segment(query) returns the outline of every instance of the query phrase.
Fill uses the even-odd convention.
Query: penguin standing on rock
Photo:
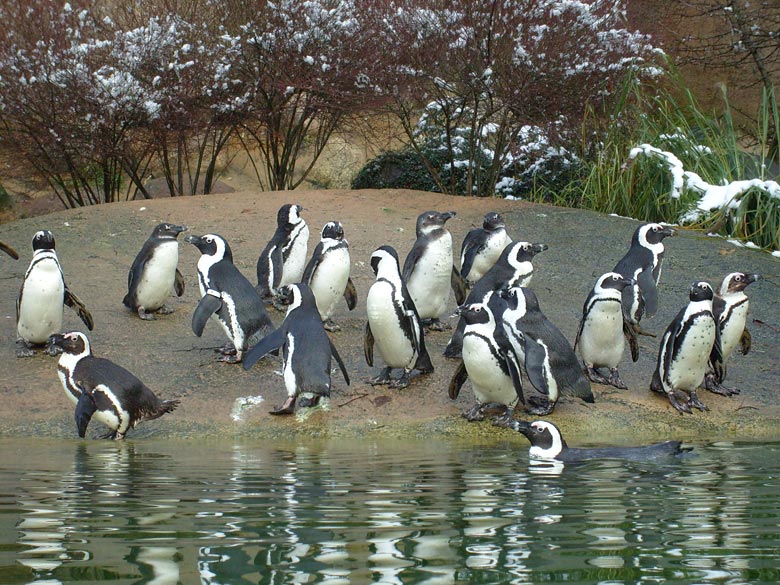
[[[91,418],[96,418],[112,430],[103,438],[123,439],[128,431],[142,421],[155,419],[174,410],[179,404],[179,400],[160,400],[146,385],[125,369],[107,359],[94,357],[87,336],[79,332],[64,334],[54,334],[48,343],[62,351],[58,365],[58,374],[67,395],[76,404],[75,417],[79,436],[83,438]]]
[[[415,368],[423,374],[433,372],[433,366],[425,346],[423,325],[411,297],[399,272],[398,257],[395,249],[389,246],[382,246],[372,254],[370,262],[376,278],[367,295],[366,308],[368,320],[364,338],[364,354],[368,366],[374,366],[374,346],[375,343],[386,366],[379,375],[368,381],[372,385],[388,384],[393,388],[405,388],[410,383],[410,372]],[[391,378],[392,368],[404,368],[401,376],[395,380]]]
[[[123,304],[137,313],[142,320],[155,320],[153,313],[171,314],[174,310],[165,306],[165,302],[173,291],[180,298],[186,289],[184,279],[178,268],[179,247],[177,236],[188,229],[187,227],[168,223],[160,223],[153,231],[132,263],[128,276],[128,292],[123,300]]]
[[[357,293],[350,276],[351,265],[348,242],[344,237],[344,231],[341,223],[337,221],[332,221],[325,224],[322,230],[321,239],[304,271],[302,281],[310,287],[316,300],[316,305],[326,330],[331,331],[339,331],[340,327],[333,322],[331,317],[340,298],[344,298],[350,311],[354,309],[357,303]]]
[[[462,304],[466,297],[466,286],[459,272],[453,264],[452,236],[444,226],[449,219],[455,216],[455,212],[442,213],[435,211],[428,211],[419,215],[416,224],[416,232],[417,238],[403,265],[402,276],[423,324],[434,331],[439,331],[450,327],[439,320],[447,310],[450,288],[454,291],[457,303]]]
[[[282,304],[289,305],[285,319],[278,329],[262,339],[253,347],[248,350],[244,359],[243,368],[248,371],[257,360],[275,350],[282,349],[284,379],[288,397],[282,406],[270,412],[274,415],[293,414],[297,397],[301,398],[299,405],[303,407],[316,406],[322,397],[329,397],[331,392],[331,355],[335,358],[348,386],[350,381],[343,362],[324,329],[312,290],[305,284],[290,284],[280,288],[279,299]]]
[[[215,234],[207,234],[203,236],[188,235],[183,241],[193,244],[200,250],[201,256],[197,264],[199,286],[202,297],[192,317],[192,331],[200,338],[209,318],[213,316],[223,328],[229,340],[228,344],[219,350],[223,355],[221,361],[232,363],[240,362],[244,351],[257,339],[273,330],[273,324],[257,291],[233,264],[232,250],[224,238]]]
[[[712,287],[706,282],[695,282],[689,289],[689,304],[678,313],[665,331],[660,344],[656,368],[654,372],[650,388],[654,392],[666,394],[672,406],[681,413],[692,413],[692,407],[701,410],[708,409],[697,397],[697,390],[704,380],[708,360],[715,366],[714,379],[719,384],[723,377],[720,333],[712,311],[714,294]]]
[[[50,336],[60,331],[62,327],[63,311],[63,304],[73,308],[86,326],[91,331],[94,325],[92,316],[83,303],[70,291],[65,282],[55,249],[55,241],[51,231],[43,230],[35,233],[32,242],[33,258],[26,272],[17,300],[17,329],[19,349],[16,357],[31,357],[36,353],[31,346],[46,344]],[[56,355],[57,347],[49,347],[47,351],[52,355]]]
[[[501,215],[496,212],[490,212],[485,215],[482,227],[470,230],[464,239],[461,248],[461,264],[460,273],[468,286],[473,286],[496,262],[505,248],[512,242],[506,231],[506,225]]]
[[[622,389],[628,388],[619,375],[618,366],[623,354],[624,340],[628,342],[631,353],[632,361],[636,362],[638,358],[638,343],[636,333],[622,309],[622,293],[625,288],[633,285],[633,281],[615,272],[608,272],[600,277],[586,299],[583,309],[583,313],[575,342],[575,350],[579,350],[585,366],[585,373],[592,382],[610,385]],[[602,367],[609,367],[609,377],[605,377],[597,370]]]
[[[309,229],[304,219],[300,215],[303,210],[303,206],[292,204],[284,204],[277,213],[277,227],[274,234],[259,256],[257,266],[258,291],[265,302],[270,303],[276,295],[280,287],[286,284],[301,282],[306,262],[309,233]]]

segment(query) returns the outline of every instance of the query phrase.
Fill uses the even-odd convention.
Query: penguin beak
[[[525,421],[511,420],[509,421],[500,423],[499,426],[513,430],[522,434],[527,437],[531,430],[530,422]]]
[[[544,251],[548,249],[548,245],[541,243],[536,243],[534,244],[533,245],[533,249],[535,253],[538,253]]]
[[[450,219],[457,216],[456,212],[453,211],[449,211],[442,214],[443,221],[445,222]]]
[[[176,232],[174,233],[179,234],[188,231],[188,226],[180,225],[174,225],[172,226],[171,227],[171,231]]]
[[[283,286],[278,292],[276,299],[283,305],[287,305],[291,304],[293,300],[293,296],[291,288],[288,286]]]
[[[677,231],[674,229],[670,227],[664,227],[664,228],[661,233],[666,237],[675,236],[677,235]]]
[[[750,274],[746,275],[746,283],[749,284],[753,283],[761,279],[761,276],[758,274]]]
[[[183,238],[184,242],[192,244],[196,246],[198,246],[201,242],[201,236],[189,235],[188,235]]]
[[[47,349],[53,347],[64,348],[65,337],[61,334],[54,334],[49,337],[46,344]]]

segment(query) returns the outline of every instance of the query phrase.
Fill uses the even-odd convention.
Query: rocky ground
[[[511,237],[550,245],[535,261],[534,288],[547,315],[573,341],[585,297],[599,274],[611,269],[626,250],[637,221],[507,200],[465,198],[409,191],[361,191],[331,190],[272,193],[248,192],[112,204],[55,213],[0,226],[0,240],[12,245],[22,254],[19,261],[0,256],[0,315],[6,316],[0,332],[0,435],[76,436],[72,407],[56,376],[56,359],[41,354],[29,359],[15,358],[15,300],[31,255],[30,240],[36,229],[52,229],[67,283],[92,311],[96,324],[91,336],[95,352],[131,370],[164,398],[181,398],[177,412],[141,426],[129,436],[294,438],[300,436],[322,437],[409,436],[436,440],[448,438],[488,441],[510,433],[485,423],[466,423],[459,415],[473,400],[468,384],[454,403],[446,394],[456,363],[441,356],[450,334],[446,332],[431,333],[426,339],[436,370],[398,391],[365,383],[373,371],[364,362],[362,346],[365,321],[365,296],[374,278],[367,260],[378,245],[393,244],[403,259],[413,243],[416,216],[427,209],[454,210],[459,215],[448,223],[458,249],[465,234],[491,209],[504,214]],[[351,387],[334,373],[334,392],[328,408],[288,417],[272,417],[267,412],[286,398],[278,360],[265,359],[247,373],[240,366],[216,363],[213,349],[225,341],[221,328],[209,322],[202,338],[195,337],[190,328],[191,315],[199,300],[195,266],[200,253],[193,246],[181,243],[180,266],[188,285],[183,297],[170,299],[176,312],[147,323],[122,306],[130,263],[153,228],[160,220],[188,224],[193,234],[220,233],[231,242],[237,266],[254,282],[256,257],[275,229],[276,210],[286,202],[302,203],[311,231],[309,250],[314,250],[322,224],[334,218],[343,222],[351,247],[354,280],[360,296],[357,308],[350,313],[344,304],[335,317],[343,330],[331,335],[353,377]],[[570,443],[632,443],[678,437],[691,441],[780,439],[780,412],[777,395],[780,372],[780,305],[777,300],[780,259],[690,230],[682,230],[678,237],[667,240],[667,259],[661,279],[660,309],[645,328],[660,334],[686,301],[690,282],[704,278],[714,284],[734,269],[760,273],[766,278],[750,287],[753,349],[747,356],[737,355],[729,363],[728,383],[742,388],[742,394],[732,398],[700,393],[711,410],[683,416],[648,390],[659,339],[640,337],[640,360],[633,364],[627,356],[620,372],[631,388],[623,392],[594,384],[595,405],[564,398],[549,418],[564,428]],[[65,308],[65,329],[83,329],[75,313]],[[263,397],[259,404],[238,408],[245,397]],[[101,424],[94,422],[89,435],[102,433]],[[279,324],[284,314],[272,311],[272,318]]]

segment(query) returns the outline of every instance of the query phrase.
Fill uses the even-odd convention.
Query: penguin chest
[[[724,360],[731,356],[739,344],[746,325],[749,308],[749,304],[746,299],[746,302],[732,306],[725,322],[721,321],[721,343],[723,358]]]
[[[395,287],[388,282],[382,281],[376,281],[369,290],[366,302],[366,308],[369,325],[376,345],[385,364],[390,367],[397,367],[412,368],[416,359],[416,354],[411,337],[411,332],[401,324],[406,321],[400,299],[395,298]]]
[[[156,247],[154,252],[145,265],[142,274],[135,276],[140,278],[136,295],[136,303],[148,310],[155,310],[160,308],[172,293],[178,261],[178,242],[172,241],[160,244]]]
[[[469,274],[464,276],[469,282],[476,282],[496,263],[505,247],[511,243],[510,239],[504,231],[497,234],[493,234],[488,237],[482,249],[476,254]]]
[[[81,396],[83,390],[77,385],[73,375],[78,361],[77,357],[63,352],[60,357],[57,370],[60,381],[66,394],[71,401],[76,404]]]
[[[678,342],[669,367],[668,378],[671,384],[675,388],[686,390],[695,390],[702,383],[709,357],[715,338],[715,322],[710,314],[695,316],[683,339]]]
[[[125,434],[130,427],[132,420],[132,416],[122,404],[119,398],[115,392],[105,384],[97,384],[92,393],[97,409],[92,417],[110,428],[118,432],[118,438]]]
[[[451,285],[452,263],[452,253],[451,236],[447,234],[429,243],[425,251],[420,257],[407,283],[407,287],[417,309],[420,318],[439,318],[446,310]]]
[[[309,232],[308,227],[305,223],[301,222],[291,233],[289,243],[284,247],[283,252],[284,261],[281,280],[279,286],[301,282],[305,266],[307,253]]]
[[[38,262],[30,271],[24,281],[19,306],[17,329],[18,335],[27,342],[37,344],[45,343],[51,335],[60,331],[62,327],[64,294],[65,289],[59,266],[53,259],[46,259]]]
[[[327,319],[332,315],[339,300],[344,294],[350,274],[350,257],[347,248],[340,248],[326,252],[313,275],[310,283],[310,287],[315,297],[318,310],[323,320]]]
[[[596,300],[584,318],[582,329],[578,343],[579,352],[587,366],[616,368],[622,357],[624,346],[622,305],[620,298]]]
[[[462,353],[465,366],[476,398],[479,403],[495,402],[501,404],[512,406],[517,402],[518,398],[511,379],[502,369],[491,342],[483,335],[471,333],[467,331],[464,336]]]

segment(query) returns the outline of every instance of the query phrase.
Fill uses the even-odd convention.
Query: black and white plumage
[[[366,306],[368,320],[365,331],[364,342],[364,354],[368,366],[374,366],[374,344],[377,348],[386,366],[379,374],[368,382],[373,385],[389,384],[392,388],[403,388],[408,386],[410,372],[415,369],[424,374],[433,372],[433,366],[425,346],[423,325],[413,302],[399,271],[398,257],[395,249],[389,246],[381,246],[371,256],[370,264],[377,278],[368,291]],[[400,377],[393,379],[390,374],[394,368],[403,368]]]
[[[55,249],[55,239],[50,231],[42,230],[35,233],[32,241],[33,257],[27,270],[17,299],[16,310],[18,343],[17,357],[29,357],[35,354],[32,346],[46,344],[50,336],[61,331],[63,316],[63,304],[75,310],[88,329],[92,331],[94,324],[92,316],[83,303],[69,289],[64,280],[63,273]],[[56,352],[56,348],[49,348],[49,353]]]
[[[288,397],[282,406],[270,412],[275,415],[290,414],[294,412],[296,400],[300,397],[300,406],[316,406],[322,397],[329,397],[331,392],[331,356],[335,358],[348,385],[350,380],[343,362],[323,327],[314,296],[308,285],[302,284],[285,285],[279,289],[279,301],[289,306],[286,316],[280,327],[262,339],[254,346],[248,350],[244,359],[243,367],[247,371],[260,358],[280,348],[282,349],[283,375]]]
[[[447,327],[439,320],[447,311],[450,289],[454,290],[457,303],[462,303],[466,296],[466,286],[459,272],[453,264],[452,236],[444,226],[449,219],[455,216],[455,212],[442,213],[435,211],[427,211],[418,216],[416,224],[416,240],[403,265],[402,276],[420,317],[425,325],[434,330],[441,330]]]
[[[715,371],[722,371],[722,380],[726,375],[726,361],[738,347],[744,356],[751,350],[752,339],[749,331],[746,326],[749,309],[749,300],[745,292],[746,287],[760,279],[760,275],[741,272],[733,272],[724,277],[713,300],[713,315],[718,326],[720,337],[720,356],[717,351],[711,356],[711,370],[705,375],[705,387],[710,391],[727,396],[740,393],[739,389],[725,386],[716,380]]]
[[[331,317],[340,298],[344,298],[350,311],[354,309],[357,303],[357,293],[354,285],[350,277],[351,265],[348,241],[344,237],[343,225],[337,221],[332,221],[325,224],[322,230],[321,238],[304,270],[302,281],[310,287],[316,300],[316,305],[326,330],[337,331],[341,328],[334,323]]]
[[[520,368],[517,356],[505,333],[501,324],[497,322],[489,304],[476,303],[464,305],[459,311],[466,324],[463,340],[462,360],[456,369],[449,385],[448,396],[455,401],[465,380],[470,379],[477,404],[462,415],[469,421],[484,420],[486,409],[492,405],[498,405],[503,411],[500,420],[508,420],[512,418],[514,409],[518,402],[524,402]]]
[[[502,290],[499,294],[506,304],[503,312],[500,318],[504,326],[508,337],[520,359],[525,365],[526,372],[540,394],[528,396],[529,407],[527,411],[536,415],[546,415],[552,412],[561,395],[573,396],[589,403],[595,402],[590,384],[584,374],[573,349],[563,334],[545,315],[542,311],[535,293],[528,287],[513,287]],[[525,355],[529,340],[534,342],[541,350],[534,346],[532,355]]]
[[[2,251],[17,261],[20,258],[16,250],[11,246],[1,241],[0,242],[0,251]]]
[[[547,244],[524,242],[516,242],[505,247],[498,260],[483,276],[474,286],[469,293],[464,304],[487,303],[492,293],[507,287],[526,286],[530,284],[534,271],[532,261],[535,256],[548,248]],[[462,342],[465,322],[460,318],[454,332],[444,351],[444,356],[450,358],[458,358],[461,354]]]
[[[285,204],[278,210],[276,231],[259,256],[257,263],[257,269],[258,289],[264,301],[271,301],[276,295],[282,285],[301,282],[306,262],[309,233],[308,226],[300,214],[303,210],[303,206],[292,204]]]
[[[633,285],[633,281],[615,272],[608,272],[600,277],[586,299],[575,343],[575,350],[579,350],[585,367],[585,373],[592,382],[610,385],[623,389],[628,388],[619,375],[618,366],[621,361],[626,340],[630,349],[632,361],[636,362],[638,358],[638,344],[636,332],[622,309],[622,293],[625,288]],[[603,376],[598,370],[603,367],[609,368],[609,377]]]
[[[91,418],[95,418],[110,428],[111,432],[104,438],[123,439],[128,431],[142,421],[155,419],[174,410],[179,404],[179,400],[161,400],[144,384],[129,371],[107,359],[94,356],[88,338],[82,332],[72,332],[63,335],[55,334],[49,339],[49,344],[61,350],[58,366],[58,374],[66,394],[76,406],[75,417],[79,436],[83,438]]]
[[[165,302],[174,291],[179,298],[183,295],[185,287],[184,278],[178,269],[179,247],[177,236],[189,228],[184,226],[167,223],[162,223],[155,227],[151,235],[146,241],[132,263],[128,276],[128,291],[123,300],[123,304],[137,313],[140,318],[146,320],[155,320],[153,313],[170,314],[174,310],[165,306]]]
[[[524,435],[530,441],[529,457],[533,459],[554,460],[565,462],[576,462],[609,459],[617,459],[635,461],[662,461],[683,455],[691,451],[691,447],[682,447],[681,442],[675,440],[643,446],[623,447],[570,448],[566,443],[559,428],[549,421],[538,420],[533,422],[521,421],[510,421],[503,425]]]
[[[257,291],[233,263],[232,251],[224,238],[216,234],[207,234],[202,236],[192,235],[185,237],[184,241],[192,244],[200,250],[201,256],[197,264],[199,288],[202,297],[193,314],[192,323],[193,332],[200,338],[210,317],[214,317],[224,330],[229,340],[228,344],[220,350],[223,356],[220,360],[232,363],[240,362],[244,351],[256,340],[273,330],[273,324]]]
[[[613,271],[633,280],[634,285],[623,290],[623,309],[632,325],[638,333],[644,333],[640,328],[639,323],[643,316],[650,317],[654,316],[657,310],[658,300],[657,288],[659,283],[665,250],[663,240],[667,237],[676,235],[676,231],[669,227],[656,223],[644,224],[636,229],[632,237],[630,248],[623,258],[617,263]]]
[[[506,231],[506,225],[501,215],[496,212],[490,212],[485,215],[482,227],[473,229],[468,232],[462,243],[460,261],[461,265],[460,272],[468,286],[473,286],[496,262],[503,251],[512,241]]]
[[[673,407],[682,413],[692,413],[692,407],[701,410],[707,410],[706,406],[699,401],[697,391],[704,379],[708,361],[715,365],[722,364],[720,334],[712,309],[714,294],[712,287],[705,281],[693,283],[689,291],[689,304],[679,311],[666,330],[661,340],[657,361],[650,388],[654,392],[665,394]],[[719,367],[715,372],[715,379],[719,384],[722,380],[722,371]]]

